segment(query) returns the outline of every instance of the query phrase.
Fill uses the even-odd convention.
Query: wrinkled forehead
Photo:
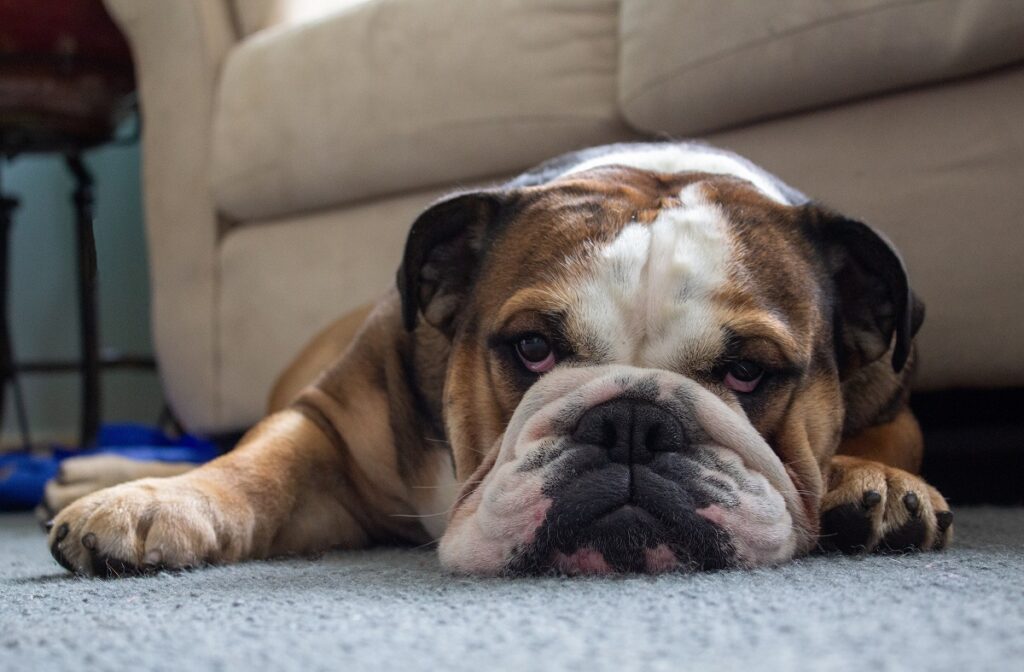
[[[591,361],[677,370],[699,367],[718,358],[733,331],[768,331],[789,350],[807,350],[795,335],[805,331],[814,285],[793,220],[794,208],[781,203],[750,182],[730,176],[701,173],[660,173],[611,165],[570,173],[544,186],[526,190],[521,203],[493,253],[501,262],[489,265],[481,284],[482,299],[498,323],[525,309],[556,314],[576,348]]]

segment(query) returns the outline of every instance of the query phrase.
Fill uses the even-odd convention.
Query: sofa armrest
[[[167,399],[187,428],[198,431],[215,427],[220,413],[216,344],[217,322],[216,318],[218,219],[208,185],[210,134],[216,86],[222,60],[236,42],[227,0],[105,0],[107,7],[128,38],[133,52],[143,118],[143,175],[145,211],[152,295],[152,324],[156,354]]]

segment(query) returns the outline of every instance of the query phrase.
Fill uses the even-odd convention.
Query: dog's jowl
[[[191,566],[378,543],[439,541],[440,561],[453,571],[483,574],[649,572],[756,566],[779,563],[817,549],[857,552],[940,549],[952,539],[952,514],[940,494],[918,477],[922,435],[906,404],[916,333],[924,316],[898,252],[869,225],[828,210],[737,155],[695,143],[612,145],[563,156],[499,187],[455,194],[432,205],[412,225],[395,289],[372,310],[360,330],[313,382],[249,432],[234,452],[179,477],[133,481],[79,499],[60,512],[49,537],[53,555],[72,572],[101,575]],[[310,349],[297,360],[305,370],[318,352]]]

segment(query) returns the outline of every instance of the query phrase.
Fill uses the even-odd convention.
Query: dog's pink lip
[[[560,552],[555,554],[554,565],[557,570],[569,575],[605,575],[614,573],[614,571],[604,558],[602,553],[594,549],[582,548],[568,555]]]

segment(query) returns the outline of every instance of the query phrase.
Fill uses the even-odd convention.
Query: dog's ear
[[[841,370],[851,371],[876,361],[890,351],[893,371],[901,372],[910,354],[912,341],[924,318],[924,305],[911,290],[905,264],[895,247],[885,236],[868,225],[814,205],[809,205],[807,220],[811,227],[812,237],[821,248],[835,287],[835,318],[836,340]]]
[[[493,226],[506,199],[506,192],[494,190],[469,192],[452,195],[435,202],[418,217],[411,227],[397,279],[405,328],[410,331],[414,329],[421,314],[426,322],[450,335],[454,321],[472,286],[480,259]]]

